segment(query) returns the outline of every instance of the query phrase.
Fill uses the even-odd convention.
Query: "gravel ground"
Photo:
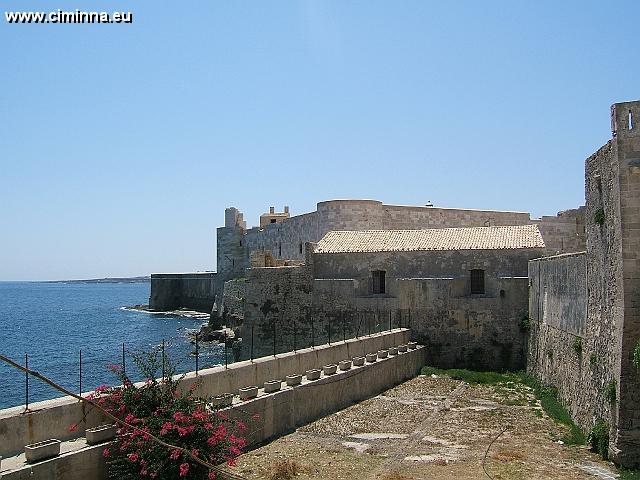
[[[484,467],[492,478],[521,480],[538,479],[596,479],[579,466],[595,464],[615,471],[611,464],[602,461],[583,446],[568,446],[557,442],[567,433],[567,427],[555,423],[545,415],[529,388],[519,383],[508,383],[489,386],[465,384],[447,377],[430,377],[420,376],[379,395],[305,426],[292,433],[240,457],[237,472],[249,479],[287,480],[292,479],[366,479],[395,480],[418,479],[474,479],[489,478],[483,471],[483,461],[488,445],[493,441],[484,463]]]

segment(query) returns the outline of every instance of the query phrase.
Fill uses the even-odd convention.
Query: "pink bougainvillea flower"
[[[182,463],[179,468],[180,473],[179,474],[180,477],[186,477],[189,471],[189,464],[185,462],[186,463]]]
[[[254,420],[259,420],[260,418],[260,414],[258,413],[254,413],[251,418]]]
[[[78,426],[76,423],[69,425],[69,431],[71,432],[75,432],[77,430]]]
[[[174,460],[178,459],[181,455],[182,454],[181,450],[177,449],[173,449],[170,455],[170,459]]]
[[[122,370],[122,366],[119,364],[107,364],[107,368],[112,371],[115,372],[119,372]]]
[[[236,424],[236,426],[240,432],[242,432],[246,431],[247,427],[247,426],[244,422],[240,421],[237,421]]]
[[[104,458],[108,458],[110,456],[110,452],[109,448],[105,448],[102,453],[102,455]]]
[[[217,476],[216,472],[214,471],[210,471],[208,474],[208,480],[216,480]]]
[[[247,443],[245,439],[240,437],[236,437],[235,435],[231,434],[229,438],[229,442],[231,442],[231,443],[239,448],[243,448],[246,444]]]
[[[135,463],[138,459],[138,454],[136,453],[130,453],[127,458],[130,459],[128,460]]]

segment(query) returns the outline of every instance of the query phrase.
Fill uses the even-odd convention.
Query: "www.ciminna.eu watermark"
[[[74,11],[64,11],[60,9],[52,12],[20,11],[5,11],[5,19],[7,23],[18,24],[132,24],[134,15],[130,12],[106,12],[84,11],[77,9]]]

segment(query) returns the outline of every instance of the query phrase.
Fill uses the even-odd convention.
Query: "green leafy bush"
[[[426,366],[421,369],[421,375],[445,375],[457,380],[465,381],[465,382],[473,384],[496,384],[502,382],[514,381],[513,375],[497,373],[498,372],[482,372],[463,369],[441,369],[434,367]]]
[[[247,428],[246,423],[236,420],[208,405],[208,399],[195,397],[196,383],[185,392],[179,388],[181,378],[174,377],[175,366],[165,359],[161,359],[158,351],[132,355],[135,364],[147,380],[140,387],[134,384],[118,364],[109,366],[123,384],[117,387],[100,386],[87,397],[126,424],[119,425],[116,440],[104,448],[103,455],[106,460],[108,477],[115,480],[135,480],[146,477],[160,480],[179,479],[221,479],[227,477],[218,465],[224,464],[233,465],[247,443],[243,433]],[[158,380],[158,372],[163,363],[165,368],[165,377]],[[213,466],[211,469],[196,461],[193,457]],[[172,447],[155,441],[154,436]]]
[[[603,208],[600,208],[595,211],[594,216],[594,223],[601,226],[604,224],[605,220],[605,214]]]
[[[577,355],[581,355],[582,353],[582,338],[580,337],[575,337],[572,347],[574,351]]]
[[[616,400],[616,395],[617,385],[615,380],[611,380],[606,386],[604,390],[604,393],[605,397],[609,402],[610,403],[614,403]]]
[[[534,390],[534,394],[539,401],[546,414],[555,421],[569,427],[570,433],[562,439],[568,445],[581,445],[585,443],[585,436],[581,429],[575,424],[567,411],[557,399],[557,388],[542,385],[538,380],[521,372],[520,377],[522,382]]]
[[[524,315],[521,319],[521,321],[520,325],[521,329],[525,331],[529,331],[531,328],[531,320],[528,315]]]
[[[593,352],[590,356],[590,364],[593,365],[597,365],[599,362],[599,357],[594,353]]]
[[[632,361],[635,367],[639,369],[640,369],[640,341],[639,339],[634,348]]]
[[[609,432],[609,425],[604,420],[599,419],[589,433],[588,438],[588,442],[590,445],[592,451],[599,453],[604,460],[608,460]]]

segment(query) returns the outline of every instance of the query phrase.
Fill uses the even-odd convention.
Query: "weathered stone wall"
[[[312,337],[309,313],[312,300],[312,285],[311,264],[302,266],[255,268],[248,270],[244,321],[242,327],[242,336],[243,340],[241,358],[255,358],[266,355],[283,352],[294,350],[294,337],[301,339],[295,348],[307,346],[302,339]]]
[[[318,203],[317,211],[285,219],[282,223],[270,224],[246,230],[240,226],[227,225],[218,229],[218,273],[226,280],[235,276],[244,276],[243,270],[250,267],[250,255],[252,251],[268,251],[277,259],[289,259],[304,260],[304,243],[317,242],[329,231],[342,230],[363,230],[412,229],[538,224],[547,246],[545,254],[584,250],[584,232],[583,209],[569,210],[554,216],[546,216],[539,220],[531,220],[529,213],[413,206],[386,205],[379,201],[367,200],[333,200]]]
[[[229,317],[229,316],[234,317],[239,320],[243,319],[244,316],[248,282],[246,278],[238,278],[224,282],[222,301],[221,307],[224,316]]]
[[[243,358],[249,358],[253,342],[253,357],[274,353],[274,326],[276,352],[349,338],[399,327],[410,327],[416,340],[428,346],[429,362],[444,367],[468,367],[488,369],[520,369],[524,367],[524,333],[520,324],[527,314],[527,260],[542,255],[543,249],[468,251],[400,252],[345,254],[313,254],[313,244],[306,244],[307,258],[304,266],[249,269],[245,319],[243,326]],[[485,294],[470,294],[470,269],[483,269],[485,273]],[[370,294],[371,270],[384,270],[386,274],[386,294]]]
[[[165,311],[181,308],[186,308],[210,314],[214,302],[216,274],[212,272],[205,272],[201,273],[163,274],[151,274],[151,290],[149,302],[149,307],[154,310]]]
[[[590,322],[587,315],[588,307],[595,292],[587,289],[587,255],[582,253],[544,258],[531,261],[529,267],[530,301],[529,305],[530,327],[527,368],[529,373],[540,379],[544,384],[556,386],[561,399],[578,425],[587,432],[598,418],[609,418],[611,411],[610,406],[604,397],[604,389],[613,376],[612,360],[615,356],[611,324],[600,321],[592,315]],[[595,316],[602,318],[599,310]]]
[[[321,293],[314,291],[314,304],[333,305],[360,312],[374,312],[375,322],[387,326],[388,320],[379,316],[392,315],[391,324],[395,326],[403,322],[410,327],[415,338],[429,347],[427,354],[431,363],[443,367],[469,367],[487,369],[518,369],[524,366],[524,336],[521,326],[522,320],[527,314],[527,260],[542,255],[542,249],[522,250],[358,253],[360,254],[314,254],[314,288],[322,287]],[[386,274],[386,294],[370,294],[369,283],[372,270],[384,270]],[[485,270],[485,294],[471,294],[469,272],[472,268]]]
[[[616,136],[586,160],[585,171],[586,206],[584,215],[586,231],[586,254],[575,258],[559,257],[532,262],[530,270],[531,293],[530,310],[532,325],[528,355],[528,370],[546,382],[557,386],[562,399],[579,425],[588,431],[599,418],[610,423],[610,453],[616,462],[626,466],[640,466],[640,373],[632,362],[633,350],[640,338],[640,129],[629,129],[629,113],[640,119],[640,102],[615,104],[611,113]],[[615,386],[615,402],[606,398],[605,389],[609,385]],[[581,353],[574,346],[577,338],[581,338]]]
[[[621,280],[623,295],[621,306],[623,310],[621,325],[618,326],[618,340],[620,348],[619,364],[618,401],[618,421],[612,447],[613,456],[619,462],[625,465],[640,466],[640,367],[636,367],[632,361],[634,348],[640,344],[640,121],[640,101],[617,104],[613,113],[617,126],[618,183],[620,192],[620,202],[619,207],[622,274]]]
[[[560,212],[555,216],[543,216],[538,220],[534,220],[533,223],[537,224],[547,247],[547,255],[585,251],[586,247],[586,241],[584,215],[585,207]]]

